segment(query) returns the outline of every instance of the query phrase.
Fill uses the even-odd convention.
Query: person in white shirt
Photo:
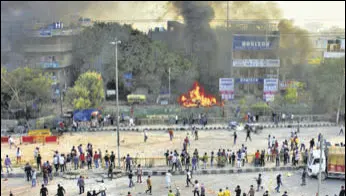
[[[35,187],[36,185],[36,172],[33,168],[31,176],[32,180],[32,187]]]
[[[65,170],[65,160],[64,156],[61,156],[61,154],[59,158],[60,172],[64,172]]]
[[[244,167],[245,163],[245,151],[242,151],[241,156],[241,163],[242,161],[241,167]]]
[[[135,126],[133,118],[131,117],[129,120],[129,126]]]
[[[171,168],[172,172],[174,167],[176,172],[177,168],[177,157],[174,155],[173,154],[172,161],[172,170]]]
[[[17,164],[21,162],[21,158],[22,154],[20,149],[18,146],[16,154],[17,162],[16,161]]]
[[[56,170],[56,174],[58,171],[59,165],[58,156],[54,155],[53,162],[54,165]]]
[[[11,150],[11,148],[14,143],[14,141],[12,137],[10,135],[8,141],[10,148]]]
[[[148,138],[147,129],[144,129],[144,142],[146,142]]]
[[[273,161],[271,160],[272,156],[272,150],[270,146],[267,151],[267,161]]]
[[[195,194],[200,195],[199,192],[199,190],[200,186],[197,180],[195,180],[194,191],[194,195],[197,195]]]
[[[165,176],[166,180],[167,188],[169,188],[170,190],[171,186],[171,180],[172,174],[171,174],[169,169],[167,173],[166,174],[166,178]]]
[[[37,146],[34,151],[34,159],[36,160],[39,152],[39,148]]]

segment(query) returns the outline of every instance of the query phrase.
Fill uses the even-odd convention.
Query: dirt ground
[[[258,149],[266,149],[267,143],[267,138],[268,134],[275,135],[279,142],[289,138],[291,129],[268,129],[257,135],[252,135],[252,141],[245,142],[246,132],[238,132],[238,138],[237,145],[233,145],[233,132],[227,131],[199,131],[199,140],[195,141],[191,136],[191,131],[175,131],[173,141],[169,140],[168,132],[160,131],[156,131],[148,132],[149,139],[145,144],[143,132],[120,132],[120,151],[123,158],[128,152],[131,156],[144,157],[157,157],[162,158],[166,150],[176,150],[180,152],[182,148],[183,140],[189,132],[191,144],[189,152],[197,148],[200,154],[207,152],[209,155],[212,150],[216,151],[220,148],[230,149],[235,150],[239,149],[243,142],[249,148],[249,153],[253,153]],[[67,133],[59,138],[59,143],[41,144],[25,144],[19,145],[22,151],[22,158],[23,162],[29,161],[33,161],[34,157],[34,151],[35,147],[39,147],[43,162],[47,160],[51,161],[55,150],[57,150],[61,153],[69,153],[73,145],[76,147],[82,143],[84,150],[89,141],[93,146],[94,150],[101,149],[104,154],[104,150],[113,151],[117,156],[117,141],[116,132],[108,132],[99,132]],[[312,137],[316,137],[320,131],[329,141],[336,142],[345,142],[345,136],[337,136],[339,128],[335,127],[329,128],[304,128],[299,135],[307,146],[309,141]],[[16,149],[12,147],[10,151],[8,144],[1,144],[1,157],[3,160],[7,153],[14,162],[15,159]],[[19,144],[19,138],[15,138],[15,143]]]

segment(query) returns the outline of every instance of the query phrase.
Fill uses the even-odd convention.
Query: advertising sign
[[[57,62],[41,62],[41,67],[44,68],[58,68],[59,67],[59,63]]]
[[[258,84],[263,82],[263,79],[261,78],[237,78],[235,82],[237,83],[244,84]]]
[[[263,98],[266,103],[267,102],[274,101],[275,94],[278,90],[278,79],[272,78],[266,78],[265,80],[264,78],[263,95],[264,93]]]
[[[52,37],[52,31],[49,29],[43,29],[39,31],[41,37]]]
[[[254,36],[238,35],[234,35],[233,40],[233,49],[236,50],[271,50],[275,48],[272,37],[267,36]]]
[[[345,52],[324,52],[324,58],[341,58],[345,56]]]
[[[234,79],[232,78],[220,78],[219,81],[219,91],[223,100],[230,100],[234,99]]]
[[[234,59],[232,65],[233,63],[233,67],[280,67],[280,60],[278,59]]]

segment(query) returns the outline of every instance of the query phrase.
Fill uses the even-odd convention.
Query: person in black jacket
[[[112,150],[110,157],[110,161],[113,166],[115,166],[115,156],[113,151]]]
[[[129,188],[130,188],[134,186],[133,179],[132,180],[133,176],[132,170],[130,170],[130,172],[128,176],[129,180]]]
[[[31,175],[32,169],[30,165],[28,164],[30,163],[26,163],[26,165],[24,169],[26,174],[27,180],[27,181],[31,180]]]
[[[340,191],[339,196],[345,196],[345,190],[344,186],[341,186],[341,190]]]

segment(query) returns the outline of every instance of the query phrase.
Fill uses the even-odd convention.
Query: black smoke
[[[176,1],[172,3],[180,16],[181,15],[184,19],[184,22],[186,26],[184,34],[190,45],[190,49],[191,55],[195,56],[198,60],[199,68],[200,82],[208,88],[212,88],[212,84],[210,82],[213,77],[212,72],[215,72],[212,67],[215,67],[217,63],[217,50],[218,46],[216,37],[215,32],[210,26],[210,22],[214,19],[215,14],[213,9],[208,2],[198,1]]]

